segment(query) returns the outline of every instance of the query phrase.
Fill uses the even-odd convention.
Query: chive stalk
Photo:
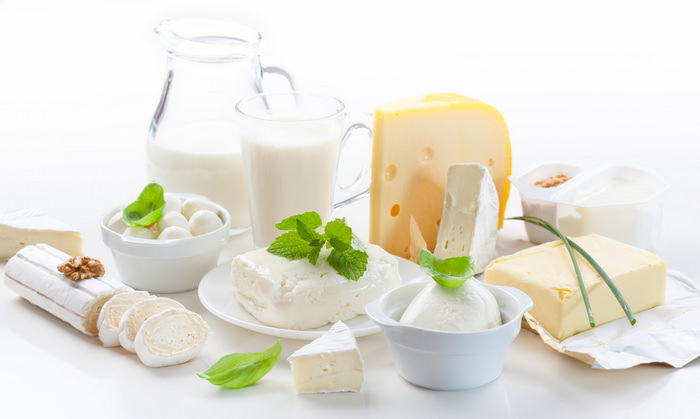
[[[589,313],[589,320],[592,319],[590,310],[590,305],[587,301],[587,293],[581,279],[574,256],[569,250],[572,248],[577,251],[596,271],[601,277],[614,295],[618,301],[622,308],[631,325],[635,324],[636,320],[628,304],[621,293],[607,273],[603,269],[586,251],[573,241],[565,236],[555,227],[551,223],[536,217],[526,216],[514,217],[508,219],[520,220],[537,225],[546,229],[559,237],[566,246],[569,251],[572,261],[577,272],[577,276],[586,308]],[[591,324],[592,328],[595,325]]]

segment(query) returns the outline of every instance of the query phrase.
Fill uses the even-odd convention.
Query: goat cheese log
[[[57,269],[58,265],[68,260],[71,256],[46,244],[25,247],[9,260],[5,268],[5,281],[6,286],[31,303],[40,307],[89,336],[96,336],[98,332],[97,320],[102,307],[113,295],[132,289],[116,279],[107,276],[103,276],[75,281],[68,279]]]
[[[128,351],[135,353],[134,340],[139,330],[143,324],[149,317],[171,308],[180,308],[184,309],[183,305],[176,301],[165,297],[160,297],[152,299],[147,299],[136,303],[124,313],[119,324],[119,343]]]
[[[122,317],[133,305],[142,300],[156,298],[145,291],[134,291],[121,293],[114,296],[105,303],[101,310],[97,321],[97,325],[99,330],[98,337],[103,343],[104,347],[115,347],[120,345],[119,338],[119,325]]]
[[[134,342],[135,351],[142,363],[150,367],[161,367],[175,365],[187,362],[194,358],[202,349],[208,335],[208,326],[198,314],[184,309],[172,308],[153,315],[143,322],[136,335]]]

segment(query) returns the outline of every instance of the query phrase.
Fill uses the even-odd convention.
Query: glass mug
[[[258,53],[261,37],[258,32],[248,27],[224,21],[189,19],[164,20],[154,30],[164,44],[167,54],[166,78],[161,97],[151,123],[147,144],[148,176],[163,186],[166,191],[202,194],[230,211],[232,232],[245,231],[250,225],[239,136],[234,109],[237,102],[245,97],[262,92],[263,74],[276,73],[286,77],[292,87],[290,77],[280,68],[261,66]]]
[[[369,188],[357,192],[340,202],[333,203],[334,194],[338,190],[354,190],[369,177],[369,153],[358,175],[351,184],[342,186],[336,183],[339,158],[346,143],[354,131],[360,129],[366,130],[371,138],[371,128],[361,123],[355,123],[346,129],[346,116],[344,103],[332,97],[296,92],[273,94],[260,94],[241,100],[236,107],[238,118],[253,238],[256,247],[266,247],[283,232],[275,228],[275,224],[290,216],[313,210],[320,214],[324,224],[330,220],[332,209],[351,203],[368,193]]]

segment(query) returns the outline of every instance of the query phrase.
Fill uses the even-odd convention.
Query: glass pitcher
[[[204,20],[180,19],[163,21],[154,30],[164,44],[167,54],[166,77],[161,97],[150,126],[147,148],[149,178],[161,184],[166,192],[191,193],[201,194],[225,207],[230,212],[232,230],[243,231],[250,226],[240,143],[236,124],[235,105],[240,99],[262,91],[263,74],[276,73],[287,78],[293,91],[291,78],[284,70],[274,67],[262,67],[258,53],[261,35],[253,29],[229,22]]]

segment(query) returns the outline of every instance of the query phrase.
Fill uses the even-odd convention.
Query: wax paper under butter
[[[700,286],[679,272],[667,271],[666,304],[634,315],[638,322],[633,326],[624,318],[602,325],[560,341],[554,338],[529,314],[525,315],[529,328],[539,334],[545,343],[556,350],[588,364],[597,369],[625,369],[641,364],[659,362],[679,368],[700,356]]]

